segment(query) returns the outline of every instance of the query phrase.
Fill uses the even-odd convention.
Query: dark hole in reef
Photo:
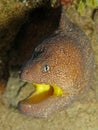
[[[17,66],[18,64],[22,64],[24,63],[28,60],[31,55],[32,57],[32,52],[37,45],[40,44],[43,39],[48,36],[52,33],[58,28],[60,16],[61,14],[61,7],[55,8],[43,7],[42,7],[35,9],[31,10],[28,14],[28,20],[24,23],[20,29],[19,33],[18,34],[15,39],[15,41],[12,47],[12,50],[10,56],[14,64],[17,60]],[[34,54],[34,57],[38,56],[38,55],[43,52],[36,52],[38,53]],[[14,54],[14,59],[12,55],[12,54]]]

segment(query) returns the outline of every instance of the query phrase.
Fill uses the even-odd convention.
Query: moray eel
[[[64,8],[62,6],[61,9],[61,15],[58,29],[52,34],[46,38],[38,45],[36,46],[31,58],[29,60],[24,66],[21,71],[21,76],[20,74],[21,79],[26,81],[30,83],[35,87],[35,91],[31,93],[31,95],[27,98],[19,102],[18,107],[21,112],[27,115],[34,117],[46,117],[53,113],[64,109],[75,99],[83,92],[87,86],[89,86],[90,81],[92,78],[94,66],[94,62],[93,53],[90,42],[85,34],[79,27],[75,25],[66,17]]]

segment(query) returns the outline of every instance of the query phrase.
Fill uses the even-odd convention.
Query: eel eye
[[[44,72],[48,72],[50,69],[50,67],[48,65],[44,65],[43,70]]]

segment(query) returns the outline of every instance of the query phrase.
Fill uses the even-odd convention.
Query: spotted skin
[[[24,101],[20,101],[18,107],[21,112],[27,115],[34,117],[46,117],[53,113],[61,110],[66,108],[69,104],[81,94],[89,84],[92,78],[92,74],[94,69],[94,65],[93,50],[92,50],[90,42],[85,34],[79,27],[75,25],[65,16],[65,12],[62,6],[61,9],[61,14],[60,23],[58,29],[52,34],[43,40],[35,49],[32,55],[32,56],[22,69],[21,74],[21,79],[31,83],[33,82],[41,84],[42,83],[50,84],[51,85],[56,84],[62,88],[64,92],[62,96],[52,96],[47,99],[42,101],[38,103],[33,104],[25,103]],[[47,64],[48,68],[49,66],[48,71],[44,71],[44,68]]]

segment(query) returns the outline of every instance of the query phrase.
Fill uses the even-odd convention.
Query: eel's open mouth
[[[33,104],[38,103],[52,96],[62,96],[63,95],[63,91],[62,88],[56,85],[50,86],[52,85],[44,84],[39,84],[33,83],[34,88],[35,86],[35,91],[31,93],[29,97],[23,100],[22,102],[30,104]]]

